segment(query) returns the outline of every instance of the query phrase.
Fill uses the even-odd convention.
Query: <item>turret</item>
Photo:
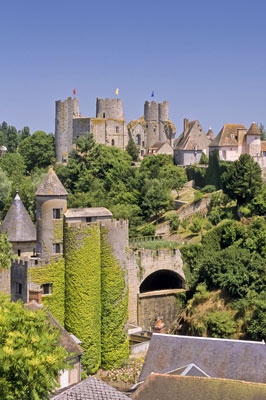
[[[97,98],[96,101],[96,118],[107,118],[120,119],[124,119],[123,109],[122,102],[120,99],[112,99],[108,98],[104,99]]]
[[[261,151],[261,133],[256,123],[254,122],[253,122],[250,127],[246,134],[246,140],[247,150],[248,154],[254,157],[259,156]]]
[[[63,216],[67,208],[67,192],[52,168],[51,167],[36,192],[36,206],[37,228],[37,252],[41,259],[49,260],[53,256],[63,254]]]
[[[63,101],[60,100],[56,101],[55,131],[55,140],[56,160],[58,163],[67,162],[68,157],[72,150],[73,136],[73,118],[79,116],[79,112],[78,99],[69,97],[67,100]]]
[[[12,204],[9,209],[0,228],[0,232],[8,234],[8,239],[12,244],[12,248],[15,255],[19,256],[25,256],[30,257],[35,253],[36,245],[36,229],[34,225],[17,192]]]

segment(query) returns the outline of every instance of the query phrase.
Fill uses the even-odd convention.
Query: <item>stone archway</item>
[[[184,279],[180,277],[177,273],[171,270],[165,269],[161,269],[163,270],[158,270],[152,273],[145,278],[140,285],[139,292],[142,293],[167,290],[174,289],[180,289],[184,287]]]

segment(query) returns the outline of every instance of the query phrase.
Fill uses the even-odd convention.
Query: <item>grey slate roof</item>
[[[8,234],[8,240],[11,242],[19,242],[36,241],[36,229],[31,219],[20,198],[18,193],[17,193],[10,208],[9,209],[0,228],[1,232]]]
[[[132,396],[132,399],[137,400],[220,400],[266,400],[266,384],[244,382],[240,381],[211,378],[194,377],[152,374],[147,379]]]
[[[50,168],[37,190],[35,194],[37,196],[67,196],[68,194],[66,190],[54,171],[53,168]]]
[[[193,363],[205,373],[211,377],[240,380],[252,382],[266,383],[266,344],[262,342],[244,341],[184,336],[160,334],[153,334],[145,361],[139,378],[139,382],[145,380],[152,372],[157,373],[166,373]]]
[[[76,385],[60,394],[54,397],[50,397],[54,400],[128,400],[129,397],[115,389],[109,385],[102,381],[95,378],[87,378]]]
[[[94,207],[89,208],[78,208],[68,209],[65,213],[66,218],[72,218],[91,217],[103,217],[103,216],[107,217],[112,217],[113,215],[107,208],[101,207]]]

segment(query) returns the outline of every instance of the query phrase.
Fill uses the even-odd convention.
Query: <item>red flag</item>
[[[73,95],[76,95],[76,89],[73,89]]]

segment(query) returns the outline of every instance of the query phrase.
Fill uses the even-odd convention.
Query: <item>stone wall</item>
[[[155,291],[153,295],[150,291],[148,294],[143,293],[139,295],[138,302],[139,325],[146,330],[151,330],[158,318],[162,318],[165,324],[165,328],[167,332],[168,332],[173,322],[177,317],[180,310],[179,309],[176,298],[176,293],[181,291],[179,290],[174,291],[168,290],[170,291],[164,291],[161,293]]]
[[[2,293],[8,295],[10,294],[10,269],[7,270],[0,268],[0,293]]]
[[[180,251],[177,248],[176,250],[164,249],[155,251],[144,249],[140,249],[136,251],[129,249],[128,254],[128,271],[129,293],[129,323],[137,325],[139,324],[138,306],[139,290],[141,284],[151,273],[161,270],[168,270],[176,272],[183,282],[185,286],[185,278],[183,270],[183,264]]]
[[[204,216],[206,216],[208,212],[208,208],[211,200],[209,195],[205,195],[202,199],[196,202],[190,203],[186,205],[185,205],[178,210],[178,215],[180,220],[182,220],[185,218],[191,218],[194,214],[199,213],[203,215]]]
[[[27,261],[23,260],[12,259],[11,274],[11,300],[14,301],[21,299],[24,303],[27,302],[27,271],[28,265]]]

